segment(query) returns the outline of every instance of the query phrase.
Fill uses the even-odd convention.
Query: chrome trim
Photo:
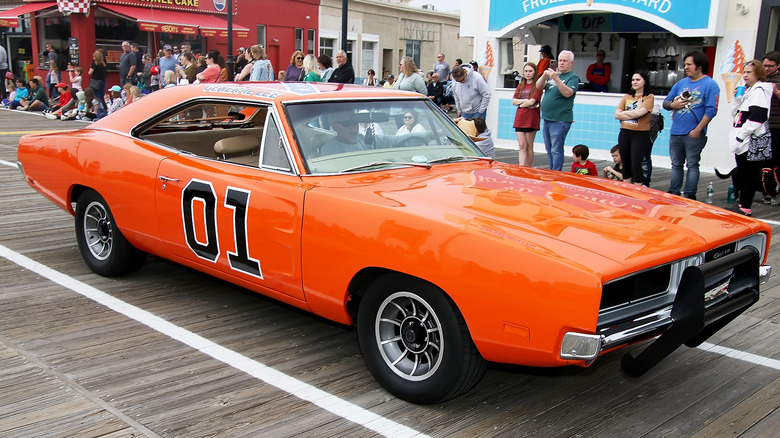
[[[764,285],[762,284],[766,284],[771,274],[772,270],[772,266],[765,265],[759,267],[759,284]]]
[[[613,330],[605,329],[604,332],[609,332],[609,334],[602,334],[602,349],[605,350],[616,347],[625,343],[632,339],[639,338],[645,335],[661,329],[667,326],[673,322],[671,315],[673,305],[670,305],[656,311],[638,318],[621,324]]]

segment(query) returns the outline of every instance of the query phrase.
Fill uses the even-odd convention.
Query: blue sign
[[[564,12],[618,12],[632,15],[650,20],[656,18],[666,21],[671,26],[675,26],[682,30],[709,30],[711,10],[715,2],[708,0],[490,0],[489,31],[499,31],[518,21],[518,25],[560,15]],[[660,23],[656,23],[664,27],[670,27]]]

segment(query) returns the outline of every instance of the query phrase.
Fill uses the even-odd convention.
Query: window
[[[286,153],[285,146],[273,117],[269,113],[265,127],[265,139],[262,148],[262,166],[278,170],[289,171],[291,167]]]
[[[295,46],[296,50],[302,51],[304,50],[303,33],[303,29],[301,28],[296,28],[295,31]]]
[[[266,47],[266,26],[264,25],[257,25],[256,34],[257,44],[263,47]]]
[[[320,45],[319,43],[320,48],[319,53],[327,55],[333,58],[334,56],[335,50],[334,48],[336,43],[336,39],[332,38],[328,38],[320,37]]]
[[[406,40],[406,56],[412,57],[415,63],[419,68],[420,64],[420,60],[421,40]]]
[[[361,76],[365,75],[368,69],[373,69],[375,65],[376,49],[377,43],[373,42],[362,41],[362,48],[360,64],[360,71],[356,72],[357,76]]]
[[[278,130],[274,122],[265,129],[266,121],[273,122],[272,118],[268,117],[268,108],[261,106],[241,106],[222,103],[196,103],[166,116],[152,124],[138,136],[144,140],[159,143],[190,154],[209,159],[256,167],[260,165],[260,152],[263,153],[263,167],[269,167],[273,169],[289,171],[291,167]],[[260,146],[264,135],[266,142],[270,141],[270,147]]]
[[[316,34],[315,29],[308,29],[307,46],[307,54],[315,54],[315,40]]]

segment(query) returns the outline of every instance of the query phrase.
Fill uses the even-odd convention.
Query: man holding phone
[[[717,112],[719,88],[716,82],[707,75],[709,70],[709,60],[705,54],[698,50],[684,55],[684,71],[687,76],[675,84],[663,103],[664,109],[672,111],[672,126],[670,132],[669,152],[672,166],[669,193],[683,196],[695,200],[699,178],[699,161],[707,140],[705,129]],[[683,188],[683,165],[688,167]]]
[[[574,53],[565,49],[559,55],[557,69],[550,68],[546,69],[536,82],[536,88],[545,90],[541,102],[541,117],[543,121],[542,130],[545,146],[549,161],[550,169],[561,171],[564,159],[563,150],[566,137],[573,121],[573,110],[574,98],[579,87],[579,78],[572,70],[574,59]]]

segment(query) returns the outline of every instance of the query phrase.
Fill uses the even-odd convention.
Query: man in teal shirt
[[[573,121],[573,110],[574,98],[579,85],[579,77],[571,71],[574,60],[574,55],[571,51],[565,50],[559,54],[557,70],[547,69],[539,78],[536,83],[536,88],[545,90],[541,102],[541,117],[543,121],[542,131],[544,137],[545,147],[550,165],[550,169],[561,171],[564,159],[563,148],[566,137]]]

